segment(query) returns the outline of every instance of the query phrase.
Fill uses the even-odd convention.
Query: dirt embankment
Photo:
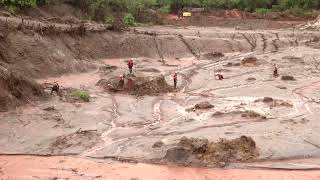
[[[21,75],[20,73],[5,65],[0,62],[0,112],[5,111],[9,109],[20,105],[27,102],[31,102],[31,100],[34,100],[44,96],[44,92],[42,88],[35,82]]]

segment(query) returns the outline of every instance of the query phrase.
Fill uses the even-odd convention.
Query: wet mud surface
[[[11,111],[0,113],[0,153],[5,154],[64,155],[76,155],[82,158],[90,158],[101,161],[116,160],[132,162],[163,163],[168,151],[177,145],[183,137],[194,138],[204,138],[211,142],[218,143],[221,139],[232,140],[244,136],[252,138],[255,144],[254,155],[249,161],[258,162],[270,160],[305,158],[315,158],[320,156],[320,145],[319,136],[320,124],[318,123],[320,95],[317,91],[320,87],[319,69],[313,57],[320,56],[319,50],[307,45],[311,38],[320,34],[299,32],[293,34],[290,30],[256,31],[235,31],[230,29],[210,28],[197,28],[193,27],[177,29],[166,27],[154,28],[136,28],[139,33],[154,32],[171,40],[179,32],[185,40],[181,41],[188,50],[183,57],[177,57],[169,51],[159,58],[135,57],[134,75],[138,77],[156,77],[163,76],[169,89],[173,86],[172,74],[178,71],[178,88],[158,94],[137,94],[109,92],[95,84],[101,79],[117,78],[121,75],[128,72],[125,59],[101,59],[95,63],[98,69],[88,73],[74,74],[36,80],[40,83],[51,83],[56,80],[64,88],[84,89],[90,93],[90,102],[69,102],[55,95],[49,100],[26,105]],[[234,161],[226,161],[223,167],[247,161],[234,157]],[[210,53],[212,48],[217,52],[222,52],[225,56],[202,56],[206,53]],[[279,77],[272,77],[274,63],[279,66]],[[198,103],[209,102],[211,108],[195,108]],[[256,63],[243,63],[243,58],[256,57]],[[285,81],[280,78],[284,75],[294,76],[295,81]],[[218,73],[223,74],[225,80],[219,80],[214,76]],[[201,33],[201,38],[195,35]],[[190,166],[199,166],[191,163]]]
[[[151,179],[158,180],[172,180],[176,179],[193,180],[195,179],[200,180],[214,179],[215,180],[231,180],[235,179],[242,180],[270,180],[268,179],[281,180],[287,179],[296,180],[309,180],[318,179],[320,176],[320,172],[316,170],[314,171],[302,171],[296,170],[292,171],[282,170],[261,170],[257,169],[253,170],[245,169],[209,169],[193,168],[169,166],[164,166],[143,164],[113,163],[102,163],[91,161],[86,159],[70,157],[33,157],[29,156],[9,157],[0,156],[0,175],[4,180],[15,179],[75,179],[79,180],[102,179],[125,180],[147,180]],[[300,163],[298,162],[292,162],[293,166]],[[306,164],[303,166],[312,166],[312,164]]]

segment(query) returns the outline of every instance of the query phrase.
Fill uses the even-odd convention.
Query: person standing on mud
[[[131,58],[128,62],[128,65],[127,63],[129,70],[130,74],[132,74],[132,73],[133,69],[132,71],[133,67],[134,64],[132,59]]]
[[[173,76],[174,86],[175,90],[177,87],[177,72],[175,72]]]
[[[278,71],[278,67],[275,63],[274,65],[273,77],[274,76],[275,77],[279,76]]]
[[[121,88],[123,88],[124,84],[124,76],[122,75],[120,75],[119,86]]]
[[[59,95],[59,88],[60,88],[58,83],[56,82],[54,82],[53,87],[52,87],[50,95],[52,95],[54,91]]]
[[[218,73],[217,75],[216,73],[216,77],[218,77],[218,80],[223,80],[224,78],[224,76],[223,75]]]

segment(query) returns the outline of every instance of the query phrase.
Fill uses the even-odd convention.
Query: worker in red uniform
[[[175,72],[173,76],[174,86],[175,90],[177,87],[177,72]]]
[[[129,69],[130,75],[132,72],[133,66],[134,64],[132,59],[131,58],[128,62],[128,64],[127,64]]]

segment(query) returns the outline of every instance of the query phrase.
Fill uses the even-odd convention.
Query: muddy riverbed
[[[291,30],[279,30],[255,32],[216,28],[201,28],[191,27],[177,30],[169,27],[151,28],[136,28],[139,33],[155,33],[169,40],[175,41],[177,31],[187,39],[178,42],[184,43],[187,50],[171,52],[166,49],[166,56],[152,57],[134,57],[134,76],[147,78],[164,77],[168,86],[173,87],[172,74],[178,72],[178,89],[168,92],[136,96],[128,91],[112,92],[96,85],[100,79],[108,80],[128,73],[126,62],[127,58],[102,59],[95,61],[96,69],[85,73],[80,73],[37,79],[39,84],[58,82],[63,89],[73,88],[87,90],[90,95],[90,102],[69,101],[64,97],[53,95],[49,100],[30,103],[15,110],[0,113],[0,150],[1,154],[77,156],[77,160],[67,157],[50,158],[40,157],[0,157],[7,162],[1,170],[5,174],[14,175],[15,163],[20,160],[24,163],[16,165],[22,167],[39,160],[44,161],[43,169],[39,166],[33,168],[40,174],[55,174],[58,170],[52,170],[54,162],[71,163],[68,167],[76,166],[77,162],[112,169],[111,176],[120,179],[134,178],[141,179],[150,179],[149,175],[139,175],[135,173],[136,169],[150,168],[150,172],[165,172],[158,179],[167,179],[176,168],[141,164],[137,165],[117,164],[98,164],[84,159],[88,159],[105,162],[112,160],[137,163],[155,163],[177,165],[175,161],[163,161],[168,156],[168,152],[177,146],[183,137],[205,139],[211,142],[236,139],[242,136],[250,137],[254,142],[255,152],[251,159],[223,161],[222,167],[239,167],[242,162],[251,164],[255,162],[303,158],[316,158],[320,156],[319,111],[320,94],[318,92],[320,85],[319,67],[316,59],[320,60],[320,52],[316,48],[318,42],[311,40],[320,33],[311,33],[297,32],[293,35]],[[254,179],[259,171],[186,169],[177,168],[180,171],[187,171],[188,176],[200,171],[206,174],[189,179],[202,179],[226,172],[220,179],[230,179],[246,174]],[[209,108],[195,108],[196,104],[206,102],[213,106]],[[280,75],[276,77],[272,76],[274,63],[278,65]],[[256,57],[256,62],[247,64],[242,60],[249,57]],[[110,175],[97,169],[93,175],[105,177]],[[293,179],[303,177],[304,173],[297,172],[289,176]],[[172,179],[188,179],[183,172]],[[218,72],[224,75],[225,80],[217,80],[215,76]],[[266,171],[264,176],[260,178],[273,177],[273,172]],[[281,80],[284,75],[293,77],[293,81]],[[27,169],[22,175],[38,174]],[[214,51],[221,52],[223,56],[212,56]],[[288,172],[277,172],[286,178]],[[193,160],[187,165],[198,166]],[[191,155],[187,153],[187,158],[182,160],[189,161]],[[60,173],[74,173],[72,169]],[[158,48],[157,52],[161,54],[162,49]],[[153,85],[147,88],[158,88]],[[319,177],[316,171],[315,177]],[[160,47],[165,48],[163,43]]]

